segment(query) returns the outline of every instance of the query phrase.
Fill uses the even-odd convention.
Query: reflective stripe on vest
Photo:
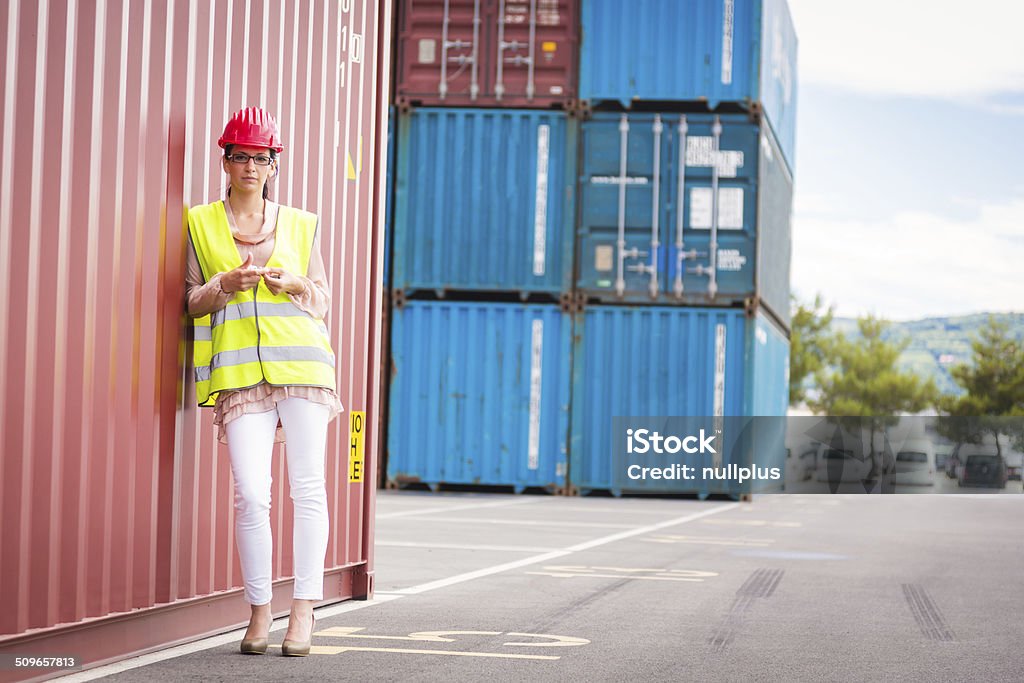
[[[293,303],[287,294],[272,295],[262,279],[255,291],[238,292],[223,309],[194,320],[194,358],[197,399],[200,406],[213,406],[218,392],[252,386],[264,381],[276,385],[301,385],[335,389],[335,360],[325,322],[314,318]],[[243,263],[233,240],[222,201],[189,210],[189,230],[205,279],[238,267]],[[266,267],[277,267],[296,274],[306,275],[317,224],[316,215],[283,206],[279,210],[274,250]]]

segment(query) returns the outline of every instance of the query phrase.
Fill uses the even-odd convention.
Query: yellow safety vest
[[[273,385],[303,385],[335,389],[335,360],[326,325],[296,306],[284,292],[273,296],[262,279],[255,289],[238,292],[222,310],[194,319],[194,368],[198,405],[214,406],[218,392],[251,387],[263,381]],[[243,263],[229,227],[223,201],[190,208],[188,216],[189,231],[206,282],[215,274],[239,267]],[[274,250],[266,266],[280,268],[299,275],[306,275],[318,222],[315,214],[281,205],[278,216]]]

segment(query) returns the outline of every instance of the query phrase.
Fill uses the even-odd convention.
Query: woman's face
[[[271,160],[269,165],[259,165],[256,160],[270,159],[270,149],[263,147],[257,147],[234,145],[230,147],[230,155],[222,159],[224,170],[229,177],[232,190],[241,193],[261,193],[268,178],[274,174],[277,164],[277,160]],[[242,159],[242,155],[249,157],[243,163],[239,163]]]

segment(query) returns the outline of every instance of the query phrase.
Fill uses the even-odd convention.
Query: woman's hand
[[[294,295],[302,294],[305,290],[306,286],[304,282],[297,276],[285,270],[278,268],[265,268],[263,271],[263,278],[266,285],[272,294],[276,295],[282,292]]]
[[[264,269],[253,266],[252,254],[250,253],[239,267],[225,273],[221,276],[220,283],[221,288],[224,292],[231,293],[242,291],[246,291],[257,286],[262,276],[266,269]]]

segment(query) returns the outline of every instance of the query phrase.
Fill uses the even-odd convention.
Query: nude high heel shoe
[[[262,637],[260,638],[244,639],[241,641],[240,648],[241,653],[246,654],[265,654],[268,647],[268,637]]]
[[[312,635],[315,628],[315,615],[312,615],[312,620],[310,632],[310,638],[305,641],[299,641],[287,639],[284,640],[281,647],[283,656],[306,656],[310,653]]]

